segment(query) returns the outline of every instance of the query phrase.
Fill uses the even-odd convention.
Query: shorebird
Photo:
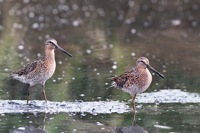
[[[120,75],[121,76],[111,78],[112,83],[111,87],[120,88],[125,92],[129,93],[132,96],[133,110],[135,113],[135,99],[137,94],[140,93],[144,92],[150,85],[152,81],[152,76],[149,70],[153,71],[155,73],[161,77],[163,78],[165,77],[151,66],[150,65],[149,60],[145,57],[140,57],[136,62],[136,66],[133,68]]]
[[[30,96],[30,88],[35,85],[37,84],[41,84],[45,101],[46,103],[47,101],[47,100],[45,92],[45,83],[54,73],[56,67],[55,56],[55,49],[57,49],[61,51],[71,57],[73,56],[58,45],[56,40],[51,38],[52,39],[48,39],[45,43],[45,48],[44,53],[45,53],[43,57],[37,60],[31,62],[26,65],[22,68],[11,73],[11,76],[15,79],[20,81],[26,84],[29,84],[29,87],[27,91],[28,92],[27,99],[27,104],[28,104]]]

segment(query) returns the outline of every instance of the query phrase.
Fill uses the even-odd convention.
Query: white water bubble
[[[37,53],[37,57],[41,57],[43,55],[41,53]]]
[[[97,125],[100,125],[98,126],[105,125],[99,122],[96,122]]]
[[[85,113],[81,113],[81,116],[86,116],[86,114]]]
[[[117,69],[117,65],[114,65],[113,64],[112,69]]]
[[[29,0],[23,0],[24,3],[29,3],[31,1]]]
[[[136,33],[136,29],[132,28],[134,29],[131,29],[131,33],[134,34]]]
[[[172,127],[164,125],[154,125],[154,127],[164,129],[172,129]]]
[[[133,53],[132,51],[131,56],[135,56],[136,55],[134,51]]]
[[[62,61],[58,61],[58,64],[63,64],[63,62]]]
[[[0,26],[0,30],[3,30],[4,28],[1,24]]]
[[[181,20],[175,19],[176,20],[172,20],[171,23],[173,26],[177,26],[181,24]]]
[[[103,98],[101,97],[97,97],[98,100],[101,100]]]
[[[59,81],[63,79],[64,78],[59,77],[58,80]]]
[[[80,94],[81,97],[84,97],[86,95],[84,94]]]
[[[20,127],[17,129],[21,130],[25,130],[25,127]]]
[[[29,58],[25,57],[26,62],[29,62],[31,60]]]
[[[58,14],[58,9],[53,9],[52,12],[54,14]]]
[[[29,18],[34,18],[35,16],[34,12],[29,12],[28,16],[29,14]]]
[[[19,45],[18,48],[19,50],[23,50],[24,48],[24,46],[23,45]]]
[[[90,16],[90,12],[86,11],[87,12],[84,12],[85,17],[89,17]]]
[[[77,130],[78,129],[73,129],[73,133],[75,133]]]
[[[131,8],[132,7],[134,6],[134,1],[129,1],[128,4]]]
[[[13,26],[14,28],[18,29],[22,29],[23,27],[23,25],[18,23],[14,23]]]
[[[23,57],[23,54],[18,54],[19,57]]]
[[[86,53],[90,54],[92,52],[90,51],[92,50],[88,49],[87,48]]]
[[[113,48],[113,44],[109,44],[109,47],[112,48]]]
[[[118,63],[115,61],[112,63],[116,65]]]
[[[72,23],[73,26],[76,27],[80,25],[80,22],[78,20],[74,20]]]
[[[193,27],[196,27],[198,23],[195,21],[194,21],[191,23]]]
[[[77,4],[73,4],[72,7],[73,10],[78,10],[78,5]]]
[[[34,23],[32,26],[33,29],[37,29],[39,26],[39,24],[38,23]]]

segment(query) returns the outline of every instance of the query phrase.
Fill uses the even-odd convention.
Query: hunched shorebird
[[[45,53],[43,57],[37,60],[31,62],[26,65],[22,68],[11,73],[11,76],[15,79],[20,81],[26,84],[29,84],[27,99],[27,104],[28,104],[30,96],[30,88],[35,85],[37,84],[41,84],[42,86],[45,102],[47,102],[47,100],[45,92],[45,82],[54,74],[56,66],[55,57],[55,49],[57,49],[70,56],[71,57],[73,56],[58,45],[56,40],[51,38],[52,39],[48,39],[45,44],[45,49],[44,51]]]
[[[151,66],[150,65],[149,60],[145,57],[140,57],[136,62],[136,66],[133,68],[125,72],[119,76],[117,77],[112,77],[111,79],[112,83],[111,87],[120,88],[125,92],[129,93],[132,97],[133,110],[135,113],[135,99],[137,94],[140,93],[144,92],[150,85],[152,81],[152,76],[149,70],[153,71],[154,72],[161,77],[163,78],[165,77]]]

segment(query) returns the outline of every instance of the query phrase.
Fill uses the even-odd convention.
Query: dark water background
[[[70,58],[56,50],[57,69],[52,78],[47,81],[46,86],[46,92],[48,100],[60,102],[82,100],[82,101],[117,100],[128,102],[130,95],[116,89],[108,89],[110,82],[108,78],[113,75],[118,75],[135,65],[136,59],[141,56],[146,56],[150,61],[151,65],[165,75],[164,81],[157,76],[153,76],[153,81],[147,92],[152,92],[164,89],[179,89],[183,91],[200,93],[200,78],[199,74],[200,62],[200,1],[196,0],[133,0],[67,0],[50,1],[46,0],[24,0],[20,1],[10,0],[0,0],[0,100],[24,100],[27,86],[10,78],[9,73],[30,61],[39,58],[43,53],[45,40],[51,37],[56,39],[59,45],[71,53],[74,57]],[[5,133],[20,127],[32,126],[35,128],[42,128],[51,133],[80,132],[110,132],[117,127],[130,127],[132,124],[132,112],[119,114],[118,113],[108,114],[100,114],[94,115],[87,113],[59,113],[51,114],[40,113],[34,114],[30,113],[4,114],[0,114],[0,132]],[[142,104],[142,108],[137,108],[137,125],[143,128],[150,133],[186,133],[190,132],[195,133],[200,133],[199,103],[175,104],[146,104]],[[43,100],[42,93],[39,85],[32,88],[33,93],[31,99]]]

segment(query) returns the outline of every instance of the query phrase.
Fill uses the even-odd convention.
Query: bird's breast
[[[50,78],[54,73],[56,68],[56,64],[55,60],[47,60],[47,65],[46,70],[47,68],[46,72],[47,70],[46,74],[47,78]]]
[[[152,76],[148,69],[144,70],[146,71],[141,75],[141,81],[138,87],[139,89],[140,87],[140,92],[138,93],[144,92],[150,85],[152,81]]]
[[[34,76],[32,76],[33,78],[29,79],[33,81],[32,85],[33,84],[39,83],[43,83],[45,82],[50,78],[51,78],[55,71],[56,67],[56,65],[55,60],[51,59],[46,59],[38,66],[38,70],[35,71]]]

